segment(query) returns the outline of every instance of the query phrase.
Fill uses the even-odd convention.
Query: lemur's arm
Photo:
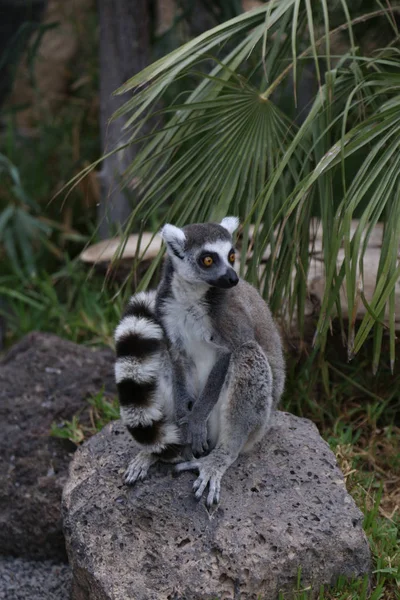
[[[182,420],[187,426],[187,443],[191,446],[193,453],[197,456],[201,455],[208,449],[207,438],[207,420],[219,397],[227,374],[231,353],[223,353],[218,359],[210,373],[205,386],[200,396],[195,402],[191,411]]]
[[[219,315],[216,328],[220,333],[224,328],[228,333],[220,338],[220,353],[214,366],[210,373],[205,386],[187,418],[187,443],[191,446],[193,453],[198,457],[208,450],[207,435],[207,424],[208,418],[212,410],[219,399],[222,388],[225,381],[231,359],[232,349],[239,347],[245,342],[254,341],[254,329],[251,322],[242,315],[241,321],[234,331],[230,322],[224,323],[224,315]]]
[[[184,424],[186,415],[192,410],[195,400],[188,392],[185,385],[184,367],[180,361],[175,357],[173,364],[173,370],[174,382],[173,386],[174,392],[175,410],[175,414],[178,424]]]
[[[173,391],[175,411],[175,416],[176,422],[179,428],[179,434],[182,446],[181,453],[185,460],[191,460],[193,457],[191,446],[189,443],[190,438],[189,433],[188,415],[195,402],[194,398],[189,394],[185,386],[184,369],[180,361],[175,357],[173,364]]]

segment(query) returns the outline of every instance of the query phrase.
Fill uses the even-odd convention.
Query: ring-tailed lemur
[[[200,475],[194,484],[196,498],[200,498],[209,483],[208,506],[219,501],[221,477],[241,452],[249,450],[263,435],[269,425],[272,410],[277,406],[284,387],[285,371],[281,340],[268,307],[255,288],[239,278],[233,268],[236,256],[231,237],[238,225],[236,217],[225,217],[220,224],[210,223],[189,225],[181,229],[167,223],[161,231],[168,253],[161,282],[156,293],[140,293],[132,298],[115,334],[117,358],[115,370],[123,421],[142,448],[125,472],[125,481],[132,484],[146,476],[149,466],[159,459],[182,461],[190,447],[197,458],[176,465],[177,471],[197,469]]]

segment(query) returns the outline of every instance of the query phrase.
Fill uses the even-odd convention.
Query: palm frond
[[[383,334],[390,335],[390,361],[394,360],[395,328],[395,287],[399,279],[398,253],[400,238],[400,149],[400,53],[395,44],[398,35],[393,16],[400,7],[385,8],[378,0],[369,12],[354,12],[350,3],[341,0],[339,12],[334,13],[328,0],[272,0],[261,7],[219,25],[146,68],[121,87],[118,93],[135,92],[115,116],[127,115],[132,143],[141,143],[140,151],[126,173],[126,182],[135,181],[142,199],[133,211],[127,228],[159,211],[164,218],[177,224],[220,218],[228,213],[238,214],[244,223],[241,271],[260,288],[275,310],[290,324],[296,315],[298,325],[303,327],[313,241],[309,222],[317,220],[322,230],[321,258],[324,265],[325,286],[315,337],[316,345],[324,349],[333,316],[338,316],[347,340],[349,358],[358,352],[373,329],[375,338],[374,369],[378,362]],[[365,56],[356,43],[356,29],[380,17],[389,21],[394,39],[386,48]],[[368,300],[363,292],[365,257],[371,232],[378,221],[385,224],[374,294]],[[314,73],[315,94],[300,116],[298,108],[302,72]],[[163,123],[144,139],[139,135],[143,123],[154,114],[163,115]],[[335,40],[343,35],[347,49],[335,56]],[[179,82],[181,92],[166,103],[168,90]],[[346,325],[342,317],[343,292],[347,300],[349,316]],[[194,87],[185,83],[188,72],[200,82]],[[245,262],[253,223],[250,261]],[[361,306],[365,309],[360,325],[356,325]],[[355,217],[359,222],[354,232]]]

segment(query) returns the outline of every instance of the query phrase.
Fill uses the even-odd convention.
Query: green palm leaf
[[[177,224],[220,218],[230,213],[240,215],[243,225],[242,272],[256,284],[287,324],[296,316],[300,330],[303,324],[310,264],[310,221],[317,219],[322,230],[321,256],[325,273],[325,288],[315,336],[316,345],[324,349],[333,316],[338,315],[347,339],[349,358],[357,353],[373,329],[375,337],[374,366],[378,361],[383,335],[390,335],[390,358],[393,364],[395,332],[395,287],[399,277],[400,207],[399,187],[400,159],[400,54],[394,45],[365,57],[356,44],[356,29],[379,17],[386,18],[392,27],[394,6],[387,9],[378,1],[369,3],[369,12],[354,12],[350,3],[302,0],[272,0],[264,5],[214,28],[154,63],[128,81],[117,93],[135,92],[114,116],[128,115],[131,143],[141,143],[140,151],[126,173],[126,183],[134,182],[142,198],[133,211],[127,229],[145,223],[156,213]],[[377,221],[385,223],[380,262],[377,269],[375,292],[367,301],[363,289],[368,239]],[[317,89],[307,113],[300,120],[296,114],[303,69],[314,70]],[[140,138],[141,127],[152,114],[162,118],[162,124],[144,138]],[[250,260],[245,264],[250,222],[255,224]],[[347,297],[349,317],[345,326],[342,317],[341,290]],[[335,56],[334,45],[340,35],[348,49]],[[178,82],[181,92],[171,100],[171,90]],[[366,307],[360,325],[356,325],[360,307]],[[195,87],[186,78],[189,73],[200,81]],[[354,232],[354,218],[359,222]]]

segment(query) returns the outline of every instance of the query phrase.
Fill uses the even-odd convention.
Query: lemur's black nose
[[[213,283],[216,287],[225,288],[230,288],[236,286],[239,281],[239,278],[235,271],[231,268],[229,268],[224,275],[220,277],[215,281]]]
[[[231,270],[227,275],[229,284],[233,287],[234,286],[236,286],[239,280],[239,278],[235,271],[232,268]]]

